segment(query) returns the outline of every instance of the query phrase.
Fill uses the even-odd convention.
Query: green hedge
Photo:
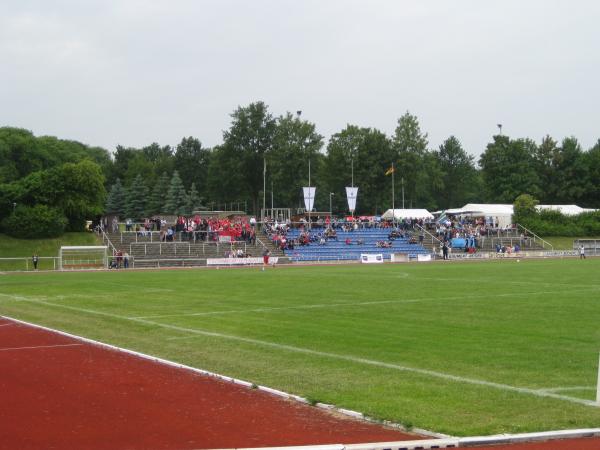
[[[576,237],[595,236],[600,236],[600,212],[593,212],[585,213],[575,216],[566,216],[557,211],[543,210],[539,212],[522,217],[520,223],[533,231],[537,234],[543,236],[572,236]]]
[[[22,205],[16,208],[11,215],[2,221],[2,230],[7,234],[14,237],[30,239],[33,238],[42,238],[57,237],[63,234],[68,221],[60,210],[39,204],[31,207]]]

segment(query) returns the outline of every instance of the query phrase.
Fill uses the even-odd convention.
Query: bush
[[[2,228],[5,233],[11,236],[19,238],[42,238],[57,237],[63,234],[67,223],[67,219],[58,209],[48,207],[44,205],[37,205],[32,207],[28,206],[18,206],[11,215],[2,221]]]

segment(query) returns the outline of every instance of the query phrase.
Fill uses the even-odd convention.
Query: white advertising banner
[[[383,263],[384,262],[383,255],[381,254],[361,254],[361,262],[367,264],[379,263]]]
[[[358,187],[346,187],[347,201],[348,201],[349,211],[354,212],[356,208],[356,203],[357,197]]]
[[[312,211],[313,209],[315,193],[316,188],[314,187],[303,187],[304,199],[306,210],[307,211]]]

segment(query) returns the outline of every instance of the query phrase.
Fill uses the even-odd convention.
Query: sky
[[[593,0],[505,0],[501,1],[449,0],[168,0],[0,0],[0,125],[26,128],[38,135],[52,135],[114,150],[117,145],[140,147],[156,142],[162,145],[176,145],[184,136],[195,136],[206,146],[218,145],[231,122],[230,115],[237,107],[264,100],[273,116],[301,110],[303,119],[313,122],[326,140],[348,124],[377,128],[392,135],[398,120],[407,110],[418,117],[423,131],[428,133],[430,149],[436,149],[449,135],[455,135],[468,153],[479,156],[501,123],[503,133],[513,137],[529,137],[539,142],[546,133],[557,139],[575,135],[587,150],[600,138],[600,2]]]

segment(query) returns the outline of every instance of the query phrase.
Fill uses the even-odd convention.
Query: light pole
[[[329,202],[330,210],[329,208],[330,215],[330,219],[331,221],[332,211],[332,196],[336,195],[330,191],[329,198]]]
[[[497,126],[499,130],[499,134],[501,137],[502,133],[502,124],[498,123],[500,124],[497,124]]]
[[[14,214],[16,207],[17,203],[15,202],[13,202],[12,206],[13,204],[13,214]]]

